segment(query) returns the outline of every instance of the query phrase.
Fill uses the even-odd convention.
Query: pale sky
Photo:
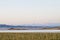
[[[60,23],[60,0],[0,0],[0,24],[40,24],[53,23]]]

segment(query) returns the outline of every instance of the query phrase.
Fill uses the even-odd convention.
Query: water
[[[58,33],[56,32],[60,33],[60,30],[0,30],[0,32],[13,32],[14,33],[19,32],[17,33],[21,32],[19,33],[30,32],[39,32],[50,33],[48,32],[53,33]]]

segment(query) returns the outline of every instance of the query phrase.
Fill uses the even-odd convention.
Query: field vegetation
[[[60,33],[0,33],[0,40],[60,40]]]

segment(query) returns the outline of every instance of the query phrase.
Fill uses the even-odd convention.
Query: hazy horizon
[[[60,23],[60,0],[0,0],[0,24],[14,24],[12,25],[19,24],[43,24],[56,23]]]

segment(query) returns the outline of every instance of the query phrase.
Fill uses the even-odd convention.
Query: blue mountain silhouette
[[[47,28],[60,26],[60,24],[36,24],[32,25],[34,24],[30,25],[12,25],[0,24],[0,28],[40,28],[47,27]]]

